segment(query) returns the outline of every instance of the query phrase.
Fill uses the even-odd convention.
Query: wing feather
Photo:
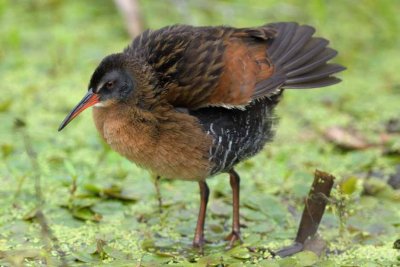
[[[178,25],[167,27],[154,31],[147,31],[135,39],[125,52],[134,57],[139,57],[150,65],[156,74],[158,85],[166,93],[162,95],[174,106],[193,110],[208,106],[218,106],[242,108],[255,99],[272,96],[284,88],[311,88],[327,86],[341,81],[332,75],[345,69],[337,64],[326,64],[329,60],[336,56],[337,52],[327,46],[329,42],[325,39],[312,37],[316,29],[306,25],[300,26],[294,22],[269,24],[261,27],[236,29],[231,27],[195,27],[183,25]]]

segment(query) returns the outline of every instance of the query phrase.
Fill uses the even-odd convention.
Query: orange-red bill
[[[70,121],[71,121],[81,113],[81,112],[99,102],[99,98],[98,95],[93,93],[91,89],[90,89],[86,95],[83,98],[75,107],[66,117],[60,125],[57,131],[61,131],[64,127],[68,125]]]

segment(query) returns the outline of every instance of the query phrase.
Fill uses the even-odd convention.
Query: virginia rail
[[[93,115],[96,127],[106,142],[120,154],[156,175],[166,178],[194,181],[199,183],[201,203],[193,245],[201,248],[204,243],[204,223],[209,193],[206,178],[221,173],[228,173],[233,194],[233,220],[231,233],[227,236],[230,246],[240,238],[239,209],[239,189],[240,177],[234,169],[235,165],[259,152],[267,142],[272,140],[276,121],[274,111],[284,89],[300,89],[322,87],[335,84],[341,81],[333,75],[346,69],[340,65],[326,63],[338,53],[329,47],[326,39],[313,37],[315,30],[311,26],[282,22],[252,28],[212,27],[195,27],[184,25],[169,26],[158,30],[147,30],[135,39],[123,52],[109,55],[103,59],[91,77],[87,93],[60,125],[59,131],[87,107],[94,106]]]

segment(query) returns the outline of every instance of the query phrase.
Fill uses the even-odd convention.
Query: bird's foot
[[[270,252],[273,257],[277,256],[281,257],[281,258],[290,256],[302,251],[303,251],[304,247],[304,246],[302,243],[296,242],[295,243],[289,246],[283,248],[275,252],[271,251]]]
[[[227,247],[227,249],[231,249],[238,240],[241,244],[242,242],[241,236],[239,231],[237,231],[233,230],[225,239],[227,241],[229,241],[229,243]]]
[[[203,236],[196,236],[193,241],[193,246],[194,248],[199,250],[201,254],[203,251],[204,245],[206,242]]]

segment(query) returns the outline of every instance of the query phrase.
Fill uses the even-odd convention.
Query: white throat
[[[95,104],[94,107],[105,107],[104,103],[100,102],[99,102]]]

